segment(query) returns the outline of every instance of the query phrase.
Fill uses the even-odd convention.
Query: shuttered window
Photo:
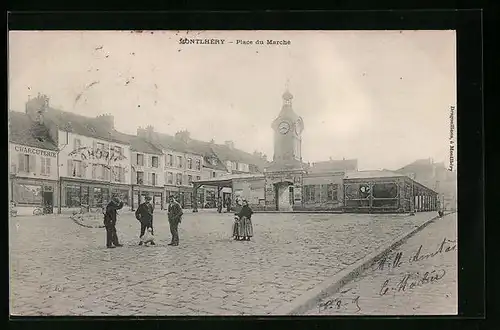
[[[46,175],[45,170],[45,163],[46,159],[43,157],[41,157],[41,175]]]

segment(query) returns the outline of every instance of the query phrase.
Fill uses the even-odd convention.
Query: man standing
[[[136,218],[140,221],[141,225],[140,238],[142,238],[147,228],[151,228],[151,232],[154,236],[153,227],[153,213],[154,209],[151,203],[152,198],[146,195],[144,203],[140,204],[135,213]],[[139,245],[143,245],[142,239],[139,244]],[[151,241],[151,245],[155,245],[155,243]]]
[[[107,248],[111,248],[123,246],[119,243],[116,231],[117,211],[123,207],[123,202],[116,196],[107,204],[106,209],[104,216],[104,225],[106,229],[107,234],[106,239],[106,244]]]
[[[177,202],[174,196],[170,196],[169,204],[168,209],[168,218],[170,226],[170,229],[172,237],[172,241],[167,245],[175,246],[179,246],[178,226],[181,220],[183,213],[181,205]]]

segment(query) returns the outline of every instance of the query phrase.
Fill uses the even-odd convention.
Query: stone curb
[[[345,285],[354,279],[389,252],[398,247],[411,237],[439,218],[437,215],[409,232],[401,235],[391,243],[375,251],[359,261],[336,274],[314,288],[290,302],[285,303],[268,314],[270,315],[301,315],[316,307],[319,301],[338,292]]]

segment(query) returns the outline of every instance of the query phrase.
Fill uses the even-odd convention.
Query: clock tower
[[[287,89],[282,97],[283,103],[281,111],[276,119],[272,122],[272,128],[274,131],[274,148],[273,165],[270,166],[275,170],[298,170],[302,169],[302,159],[301,150],[302,134],[304,127],[302,118],[295,113],[292,107],[292,102],[293,96]]]

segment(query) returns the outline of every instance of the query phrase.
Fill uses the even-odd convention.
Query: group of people
[[[245,241],[250,241],[251,237],[253,237],[253,225],[251,219],[253,212],[249,205],[247,200],[239,198],[237,198],[235,208],[235,217],[233,225],[232,233],[234,240]]]
[[[253,227],[251,219],[253,212],[247,201],[238,197],[235,202],[235,206],[234,221],[232,229],[232,235],[234,240],[243,241],[249,241],[253,235]],[[107,248],[123,247],[119,242],[116,230],[117,211],[123,208],[124,203],[115,195],[107,205],[104,212],[104,225],[106,229],[106,244]],[[154,208],[151,202],[152,198],[146,195],[145,202],[141,203],[135,212],[135,217],[141,224],[139,237],[140,239],[139,245],[155,244],[154,240],[144,241],[143,238],[146,234],[154,235],[153,222],[153,216]],[[183,214],[182,207],[175,198],[174,196],[169,196],[168,217],[172,239],[168,245],[173,246],[178,246],[179,242],[178,227],[181,222]]]
[[[106,240],[106,244],[107,248],[123,247],[119,242],[116,231],[117,211],[123,207],[124,203],[117,197],[113,197],[106,207],[104,215],[104,224],[107,233]],[[145,196],[145,202],[140,204],[135,213],[135,217],[141,224],[139,239],[140,238],[139,246],[145,243],[142,239],[147,232],[154,236],[153,225],[153,214],[154,208],[151,202],[152,198],[149,196]],[[181,222],[183,213],[182,208],[174,196],[170,196],[168,210],[168,220],[172,237],[171,242],[167,245],[174,246],[178,246],[179,242],[178,227]],[[155,245],[154,239],[148,243]]]

